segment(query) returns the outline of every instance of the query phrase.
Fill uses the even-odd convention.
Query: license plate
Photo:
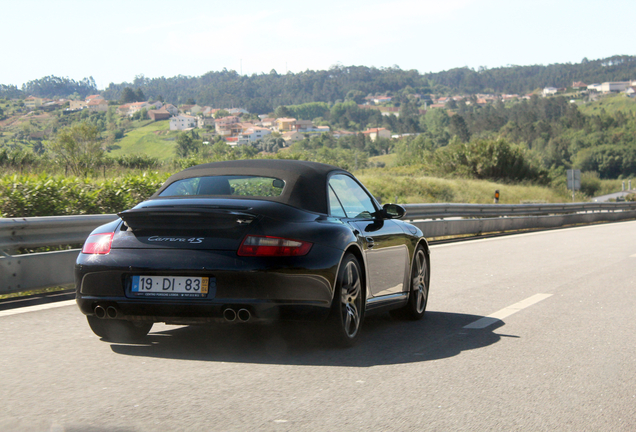
[[[132,284],[131,291],[134,296],[172,297],[193,298],[207,297],[210,287],[210,283],[215,284],[214,278],[201,277],[163,276],[148,276],[143,275],[139,276],[132,276]]]

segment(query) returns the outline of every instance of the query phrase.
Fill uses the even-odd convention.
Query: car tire
[[[366,290],[363,283],[363,279],[361,267],[356,257],[351,254],[346,254],[340,266],[337,279],[329,320],[329,335],[334,345],[342,347],[349,347],[354,345],[358,340],[364,317],[365,299]]]
[[[92,331],[98,336],[105,340],[113,342],[133,342],[141,340],[148,334],[152,327],[153,323],[129,321],[128,320],[106,319],[100,319],[93,316],[87,316],[88,323]]]
[[[422,246],[418,246],[414,255],[410,281],[410,287],[408,303],[403,307],[399,309],[391,311],[391,315],[397,318],[415,320],[421,320],[425,314],[428,298],[430,276],[428,263],[425,250]]]

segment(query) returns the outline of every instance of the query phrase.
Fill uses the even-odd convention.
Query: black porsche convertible
[[[365,315],[381,311],[412,319],[422,319],[427,305],[430,272],[429,247],[419,228],[398,219],[405,214],[404,208],[395,204],[381,205],[351,173],[330,165],[294,160],[243,160],[203,164],[189,168],[170,177],[152,197],[133,208],[119,213],[119,219],[95,229],[86,240],[75,266],[76,300],[94,333],[109,341],[133,341],[146,336],[155,321],[173,324],[197,324],[220,321],[233,322],[284,320],[322,320],[327,335],[338,345],[351,346],[359,336]]]

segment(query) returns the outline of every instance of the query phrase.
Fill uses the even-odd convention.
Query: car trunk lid
[[[124,222],[113,238],[112,248],[152,249],[159,248],[221,250],[237,250],[242,240],[250,228],[259,223],[259,216],[251,211],[250,207],[174,205],[175,206],[153,206],[137,208],[125,211],[118,214]]]

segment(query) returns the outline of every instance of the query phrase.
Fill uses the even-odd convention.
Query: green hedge
[[[13,175],[0,178],[0,213],[2,217],[21,217],[67,215],[115,213],[131,207],[151,196],[163,183],[170,174],[146,173],[140,175],[128,175],[120,178],[103,180],[88,179],[45,174],[35,175]]]

